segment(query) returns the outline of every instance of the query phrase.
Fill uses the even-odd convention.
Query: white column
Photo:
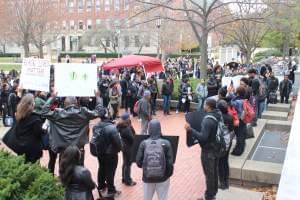
[[[67,35],[65,37],[65,45],[66,51],[70,51],[70,37],[71,36]]]

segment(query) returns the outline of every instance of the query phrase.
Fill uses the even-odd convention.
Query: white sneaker
[[[180,113],[178,112],[180,111],[176,110],[176,114]]]

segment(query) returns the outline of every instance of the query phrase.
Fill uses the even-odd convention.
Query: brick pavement
[[[205,182],[200,159],[200,149],[198,145],[191,148],[186,147],[186,134],[184,130],[184,114],[173,114],[170,116],[163,116],[161,112],[158,112],[157,119],[159,119],[162,125],[162,131],[164,135],[174,135],[179,136],[179,146],[176,161],[174,168],[174,173],[171,179],[171,184],[169,194],[169,200],[195,200],[200,197],[201,197],[205,190]],[[137,167],[135,163],[132,166],[132,177],[137,183],[137,185],[133,187],[128,187],[121,184],[121,174],[122,158],[120,154],[119,158],[119,162],[115,180],[117,189],[123,192],[116,200],[143,200],[142,170]],[[86,152],[85,165],[92,173],[93,178],[96,182],[97,178],[98,163],[96,158],[91,156],[89,153],[88,145],[86,145]],[[48,162],[48,152],[45,151],[42,159],[41,164],[46,167]],[[133,120],[133,124],[138,134],[140,130],[140,124],[135,117]],[[94,196],[99,197],[95,189]],[[92,128],[96,121],[92,121],[91,126]],[[0,148],[5,148],[3,144],[0,144]],[[57,171],[58,162],[56,165],[56,173]],[[155,196],[154,200],[158,199]]]

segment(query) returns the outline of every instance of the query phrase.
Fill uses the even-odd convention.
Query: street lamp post
[[[161,33],[160,29],[161,31],[160,27],[161,29],[161,24],[162,22],[160,17],[159,17],[156,22],[156,26],[158,30],[158,39],[157,54],[158,59],[160,56],[160,44],[161,46],[160,42],[161,43],[160,39],[161,35]]]

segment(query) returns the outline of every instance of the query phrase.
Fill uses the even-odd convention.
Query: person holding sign
[[[51,150],[56,153],[61,153],[70,145],[76,145],[82,152],[82,156],[81,165],[84,161],[84,145],[88,143],[89,139],[88,137],[89,129],[89,121],[98,118],[99,116],[98,112],[89,110],[85,107],[79,107],[77,101],[76,97],[67,97],[65,100],[63,109],[59,109],[51,110],[51,104],[55,101],[56,97],[56,93],[53,93],[51,98],[49,98],[45,105],[40,113],[41,115],[50,121],[50,134],[51,138],[50,143]],[[97,100],[98,104],[96,108],[101,108],[100,101],[100,93],[95,93]]]

